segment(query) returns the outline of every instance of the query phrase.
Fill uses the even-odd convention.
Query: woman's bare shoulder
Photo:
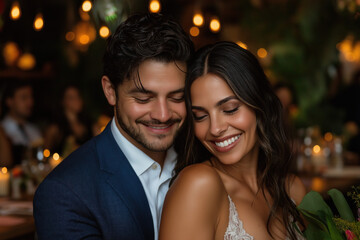
[[[302,181],[298,176],[294,175],[290,175],[287,179],[288,193],[291,199],[292,199],[295,201],[296,205],[299,205],[303,198],[306,194],[307,193],[306,188]]]
[[[204,163],[198,163],[200,164],[195,164],[188,166],[181,171],[177,177],[174,182],[174,186],[181,185],[187,186],[185,188],[190,188],[195,190],[199,190],[198,188],[210,187],[213,191],[217,189],[220,190],[224,187],[221,179],[217,171],[213,167],[208,165]]]
[[[223,219],[223,214],[226,210],[227,196],[220,178],[215,169],[204,164],[194,164],[183,169],[171,186],[166,197],[162,214],[160,232],[160,239],[213,239],[219,219]]]

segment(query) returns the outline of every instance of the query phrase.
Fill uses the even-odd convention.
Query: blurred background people
[[[12,159],[11,146],[10,142],[7,137],[5,132],[1,126],[0,127],[0,167],[8,167],[12,165]]]
[[[292,117],[291,115],[293,110],[295,106],[295,101],[294,92],[290,85],[287,84],[282,82],[277,82],[273,87],[275,93],[279,99],[282,105],[285,121],[285,123],[291,125],[292,123]]]
[[[28,81],[15,79],[7,79],[7,83],[4,94],[3,101],[3,115],[1,119],[1,125],[7,138],[9,139],[11,146],[13,160],[11,164],[7,163],[13,166],[21,163],[21,161],[28,157],[29,150],[34,147],[42,145],[42,135],[40,129],[34,124],[29,121],[30,116],[31,117],[34,105],[33,93],[33,89],[31,85]]]
[[[12,164],[12,160],[11,145],[7,136],[0,123],[0,167],[8,167]],[[0,103],[0,117],[2,112],[2,107]],[[0,91],[0,95],[0,99],[2,99],[2,91]]]
[[[292,158],[296,159],[299,153],[301,144],[299,141],[296,131],[296,129],[293,117],[293,113],[296,108],[296,103],[294,91],[292,87],[288,84],[283,82],[279,82],[272,86],[275,93],[279,99],[282,105],[283,114],[284,122],[283,120],[285,130],[288,132],[290,142],[289,143],[291,149],[293,153]],[[292,163],[291,170],[294,172],[298,170],[295,159]]]
[[[44,148],[46,148],[53,152],[59,153],[61,157],[65,157],[92,137],[92,121],[88,114],[85,113],[84,106],[84,102],[78,87],[74,85],[67,85],[63,90],[59,106],[55,108],[56,113],[54,113],[50,123],[45,130],[44,140]]]

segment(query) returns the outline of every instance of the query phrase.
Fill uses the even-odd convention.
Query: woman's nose
[[[215,136],[220,136],[227,130],[228,126],[227,122],[222,119],[221,117],[217,116],[212,116],[214,117],[210,117],[210,133]]]

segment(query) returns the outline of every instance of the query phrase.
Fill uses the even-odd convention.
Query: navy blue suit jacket
[[[154,240],[153,222],[148,202],[141,182],[117,144],[111,132],[110,123],[103,132],[86,143],[68,157],[51,172],[39,186],[34,197],[34,217],[39,240],[60,239],[69,239],[74,240],[78,239],[141,240]]]

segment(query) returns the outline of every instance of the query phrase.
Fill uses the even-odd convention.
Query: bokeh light
[[[108,27],[106,26],[102,26],[99,30],[99,35],[103,38],[105,38],[109,36],[110,35],[110,31]]]
[[[213,18],[210,22],[210,30],[215,33],[220,31],[221,27],[220,21],[216,18]]]
[[[37,14],[34,21],[34,25],[33,25],[35,30],[38,31],[39,31],[43,28],[44,24],[44,22],[43,17],[41,13],[40,13],[38,14]]]
[[[92,9],[92,5],[91,1],[87,0],[85,0],[82,5],[82,9],[84,12],[88,12]]]
[[[267,49],[261,48],[259,48],[257,52],[258,57],[262,58],[266,58],[268,54],[266,50]]]
[[[197,37],[199,35],[200,31],[198,27],[194,26],[190,28],[190,35],[194,37]]]
[[[21,16],[21,11],[19,3],[16,0],[12,5],[10,12],[10,17],[12,20],[16,20],[20,18]]]
[[[157,0],[151,0],[149,4],[149,8],[150,12],[154,13],[158,13],[160,11],[161,5],[159,1]]]
[[[195,26],[202,26],[204,22],[204,18],[203,18],[202,14],[198,14],[200,13],[196,14],[195,14],[193,18],[193,22]]]

